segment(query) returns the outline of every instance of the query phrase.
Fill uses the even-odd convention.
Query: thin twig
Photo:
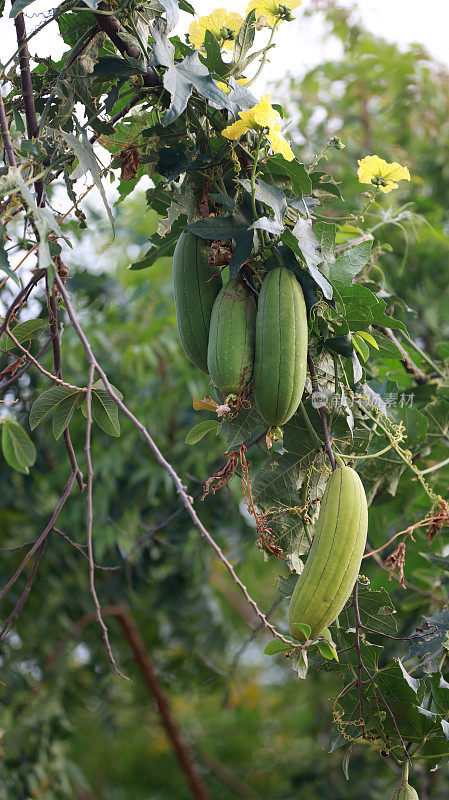
[[[37,360],[27,349],[23,347],[11,331],[7,322],[5,328],[7,335],[11,338],[15,345],[31,362],[35,366],[37,367],[39,371],[51,380],[60,385],[73,390],[74,391],[82,393],[87,393],[87,387],[79,387],[66,382],[44,368]]]
[[[421,370],[414,362],[407,351],[398,340],[391,329],[383,326],[374,325],[373,327],[392,341],[402,356],[402,363],[407,373],[413,376],[419,385],[427,383],[430,380],[426,373]]]
[[[410,590],[420,595],[428,598],[435,602],[439,603],[443,603],[443,598],[431,592],[429,592],[405,580],[405,588]],[[378,554],[373,552],[373,549],[367,540],[366,547],[370,555],[373,554],[374,561],[380,568],[389,573],[389,570]],[[399,576],[393,572],[392,577],[399,582]]]
[[[53,531],[63,539],[66,541],[76,550],[87,560],[89,560],[89,557],[87,553],[85,553],[83,548],[87,548],[87,545],[81,545],[70,538],[67,534],[55,527],[54,526]],[[121,569],[120,565],[116,566],[104,566],[94,563],[94,568],[101,571],[117,571]]]
[[[337,466],[332,449],[331,441],[327,417],[325,409],[322,405],[319,406],[319,413],[321,418],[325,442],[325,448],[331,464],[332,470],[335,470]],[[318,393],[319,389],[315,366],[311,353],[308,350],[307,359],[312,385],[312,393]]]
[[[72,472],[68,479],[63,493],[57,505],[49,522],[40,536],[36,540],[24,558],[14,574],[0,592],[0,599],[7,593],[17,580],[32,556],[36,552],[52,530],[57,519],[65,503],[68,498],[75,479],[75,472]]]
[[[86,434],[85,447],[87,466],[87,536],[89,568],[90,590],[94,603],[98,622],[103,632],[103,636],[110,661],[114,669],[118,675],[128,681],[130,679],[122,673],[117,666],[111,647],[109,639],[108,629],[103,619],[101,607],[96,590],[95,583],[95,566],[93,550],[93,470],[91,454],[92,402],[92,387],[94,379],[95,367],[94,362],[91,362],[89,368],[89,375],[86,398]]]
[[[89,343],[77,320],[74,310],[66,290],[57,273],[54,279],[63,298],[69,318],[82,344],[91,369],[95,369],[103,381],[105,389],[121,411],[132,423],[141,434],[160,466],[167,472],[174,484],[183,504],[199,532],[212,548],[246,598],[248,603],[271,633],[293,649],[304,647],[300,644],[293,643],[278,631],[268,620],[255,601],[250,595],[246,587],[235,572],[234,568],[199,518],[187,493],[186,489],[174,468],[165,458],[159,449],[146,428],[134,415],[116,394],[105,373],[96,359]]]
[[[155,526],[149,528],[147,533],[140,537],[130,550],[125,554],[128,556],[137,548],[142,546],[153,538],[156,533],[166,528],[182,514],[186,511],[184,504],[166,518]],[[260,440],[265,436],[267,431],[266,430],[254,437],[246,443],[246,448],[248,449],[253,446],[259,444]],[[200,487],[191,495],[191,499],[195,499],[201,495],[208,479],[200,482]],[[223,468],[224,464],[220,467]]]
[[[46,278],[47,296],[47,305],[49,316],[49,324],[52,342],[54,367],[56,376],[62,380],[63,376],[62,371],[62,361],[60,336],[58,328],[58,313],[53,286],[51,290],[48,284],[48,274]],[[75,470],[78,484],[82,493],[85,487],[82,473],[78,465],[71,439],[69,429],[68,423],[63,433],[63,439],[72,469]]]
[[[14,299],[7,310],[0,328],[0,337],[4,332],[8,324],[14,313],[15,309],[21,306],[27,300],[29,295],[36,284],[46,275],[46,269],[39,269],[33,276],[28,283],[19,293]]]
[[[26,373],[32,366],[32,361],[28,360],[25,366],[19,371],[14,374],[9,380],[4,383],[0,385],[0,392],[2,392]],[[45,343],[35,356],[37,360],[47,349],[51,342],[51,337],[49,337]],[[20,361],[24,361],[21,358]]]
[[[3,641],[5,635],[14,625],[14,624],[22,610],[31,589],[36,574],[40,559],[44,551],[46,539],[44,539],[37,552],[31,572],[24,590],[13,610],[8,617],[0,633],[0,642]]]

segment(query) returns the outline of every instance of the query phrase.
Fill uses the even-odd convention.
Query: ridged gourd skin
[[[418,794],[414,788],[407,782],[401,782],[395,789],[392,795],[391,800],[419,800]]]
[[[306,305],[301,287],[292,272],[282,267],[270,271],[264,281],[259,295],[256,325],[255,360],[254,369],[254,389],[256,404],[260,414],[270,427],[281,426],[287,422],[297,410],[303,394],[307,370],[307,356],[308,334]]]
[[[250,381],[253,373],[256,302],[253,294],[244,281],[238,277],[230,280],[221,290],[216,299],[212,310],[208,350],[208,369],[214,385],[225,395],[233,394],[238,396]]]
[[[178,328],[182,345],[187,356],[198,368],[207,373],[207,355],[210,321],[213,305],[222,285],[222,279],[219,270],[209,264],[205,241],[189,232],[183,232],[177,242],[173,258],[173,272],[174,294]]]
[[[315,638],[336,619],[350,595],[358,575],[367,537],[368,513],[365,491],[358,475],[351,467],[343,466],[336,469],[332,474],[325,489],[312,545],[303,571],[299,577],[291,599],[289,610],[290,635],[299,641],[305,641],[301,632],[294,623],[305,623],[311,627],[311,638]]]

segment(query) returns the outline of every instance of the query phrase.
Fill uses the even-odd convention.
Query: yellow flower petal
[[[222,132],[223,136],[228,139],[235,140],[239,138],[243,135],[248,131],[250,126],[247,125],[244,120],[240,119],[225,128]]]
[[[276,21],[282,22],[283,21],[281,17],[282,11],[280,6],[283,6],[291,11],[301,5],[301,0],[251,0],[247,7],[246,16],[254,9],[256,12],[256,18],[264,18],[268,27],[273,27]]]
[[[262,96],[260,103],[253,108],[254,122],[262,127],[272,128],[280,122],[280,115],[275,111],[271,105],[268,94]]]
[[[225,8],[220,8],[211,12],[210,16],[200,18],[200,24],[201,20],[205,20],[205,27],[209,30],[219,39],[222,28],[226,26],[227,12]]]
[[[410,181],[410,174],[408,168],[401,165],[397,162],[388,163],[376,155],[371,156],[367,156],[358,161],[359,167],[357,174],[360,183],[367,183],[375,186],[383,192],[387,193],[394,189],[398,188],[397,180],[406,180]]]
[[[224,91],[226,94],[230,92],[231,88],[230,86],[229,86],[225,83],[221,81],[217,81],[217,84],[222,91]],[[237,80],[237,84],[244,85],[248,82],[248,78],[242,78]]]
[[[201,26],[198,21],[194,20],[191,23],[188,30],[189,39],[192,44],[199,50],[203,44],[205,36],[205,28]]]
[[[201,48],[204,42],[206,30],[209,30],[219,41],[223,41],[224,46],[228,49],[234,48],[234,38],[223,38],[223,33],[227,28],[235,34],[239,31],[244,21],[242,16],[235,12],[228,13],[225,8],[220,8],[213,11],[207,16],[201,16],[198,21],[193,21],[189,27],[189,39],[197,49]]]
[[[290,161],[294,160],[294,154],[290,146],[285,138],[279,133],[275,131],[271,131],[266,135],[271,145],[274,152],[282,155],[285,160]]]
[[[226,27],[230,28],[234,33],[238,33],[244,21],[243,17],[236,12],[230,12],[226,18]]]

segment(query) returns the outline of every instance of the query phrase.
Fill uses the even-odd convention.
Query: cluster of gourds
[[[185,352],[194,364],[211,376],[212,381],[224,400],[230,396],[237,397],[243,392],[253,378],[255,399],[259,412],[269,427],[277,427],[286,423],[296,411],[302,396],[306,379],[308,330],[306,308],[301,287],[292,272],[282,267],[271,270],[263,282],[257,305],[253,291],[240,276],[231,279],[223,286],[220,272],[209,264],[205,241],[186,231],[177,242],[174,255],[174,291],[179,333]]]
[[[232,278],[223,286],[220,272],[210,264],[206,242],[191,233],[184,232],[177,243],[173,259],[174,293],[179,333],[185,352],[195,365],[210,375],[223,400],[239,396],[253,378],[254,394],[259,413],[269,427],[277,427],[285,424],[297,410],[303,394],[307,370],[308,329],[306,308],[301,287],[292,272],[283,267],[270,270],[263,281],[257,304],[253,292],[241,277]],[[366,541],[368,517],[366,497],[360,478],[354,470],[341,462],[329,479],[322,501],[313,541],[304,570],[300,576],[291,599],[289,617],[291,636],[300,641],[305,639],[297,624],[306,623],[311,629],[310,638],[314,638],[338,616],[349,597],[358,574]]]

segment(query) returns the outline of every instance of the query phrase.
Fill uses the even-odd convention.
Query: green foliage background
[[[237,592],[184,513],[168,527],[153,531],[179,505],[170,483],[151,458],[132,427],[123,419],[119,446],[96,427],[93,442],[95,470],[95,555],[98,564],[121,566],[119,571],[96,573],[102,603],[126,602],[139,626],[181,729],[191,744],[212,797],[221,800],[242,797],[257,799],[350,800],[363,796],[383,800],[398,780],[394,770],[369,748],[355,744],[350,758],[351,782],[344,780],[341,749],[329,755],[332,703],[340,687],[338,672],[323,671],[300,682],[287,663],[262,655],[268,637],[260,631],[235,664],[235,657],[255,623]],[[0,800],[79,798],[83,800],[187,800],[190,796],[150,698],[114,619],[108,619],[113,648],[120,666],[133,681],[127,684],[112,672],[96,623],[76,630],[76,622],[92,611],[86,560],[63,539],[52,534],[25,609],[3,651],[0,726],[5,732],[0,773]],[[403,52],[350,23],[346,12],[333,5],[324,6],[330,29],[344,43],[343,59],[322,65],[291,86],[291,108],[299,97],[302,159],[320,151],[332,134],[340,136],[348,149],[330,156],[333,174],[342,176],[347,201],[354,206],[360,190],[355,177],[355,161],[362,149],[408,165],[415,179],[406,197],[427,222],[417,225],[395,197],[398,216],[390,236],[395,252],[383,254],[379,262],[387,290],[400,296],[418,313],[409,327],[432,354],[449,333],[446,292],[449,278],[447,224],[448,75],[415,46]],[[126,266],[144,253],[148,236],[156,229],[156,217],[146,212],[143,193],[137,190],[118,207],[114,246],[102,215],[90,212],[94,228],[88,260],[100,268],[86,270],[83,250],[71,260],[80,319],[109,378],[132,402],[133,411],[156,432],[161,449],[187,479],[190,493],[223,462],[224,440],[209,435],[206,446],[190,448],[183,443],[187,432],[199,419],[192,409],[192,396],[208,394],[208,382],[187,360],[178,342],[171,284],[171,258],[162,258],[146,272],[126,272]],[[2,548],[15,548],[46,524],[67,478],[62,443],[48,451],[49,420],[35,430],[38,459],[30,477],[14,473],[0,460]],[[238,477],[229,488],[205,500],[201,509],[204,522],[213,531],[255,598],[265,610],[277,600],[276,579],[282,568],[273,559],[266,564],[242,509]],[[406,478],[395,498],[384,493],[370,509],[370,540],[374,547],[383,543],[412,509],[419,512],[416,485]],[[367,568],[374,590],[387,585],[401,610],[398,636],[407,635],[429,606],[428,599],[388,583],[385,573],[369,564]],[[420,553],[426,546],[423,532],[407,550],[406,576],[424,592],[431,590],[434,573]],[[448,795],[447,770],[413,776],[423,800],[441,800]],[[84,361],[73,330],[64,331],[65,368],[75,382],[83,380]],[[58,527],[71,538],[81,539],[85,528],[85,508],[74,500],[65,508]],[[21,382],[20,400],[14,411],[25,422],[31,397],[48,387],[31,372]],[[0,568],[2,585],[18,563],[18,552],[3,551]],[[77,452],[83,449],[84,423],[79,413],[70,426]],[[3,601],[2,618],[8,615],[26,585],[24,581]],[[439,471],[436,491],[446,493],[449,468]],[[277,606],[272,618],[285,624],[287,603]],[[386,655],[404,655],[403,643],[392,643]],[[255,469],[261,456],[256,447],[250,454]],[[441,583],[447,588],[448,570],[441,570]],[[447,441],[441,440],[440,457],[447,455]],[[446,432],[449,421],[437,415]],[[322,113],[316,114],[317,95]]]

